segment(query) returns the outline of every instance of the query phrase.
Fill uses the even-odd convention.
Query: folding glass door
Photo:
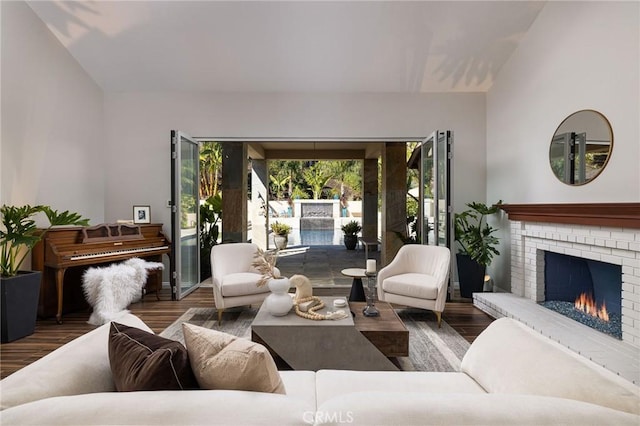
[[[447,246],[452,249],[453,237],[451,171],[451,163],[453,136],[452,131],[436,131],[421,142],[421,179],[419,208],[420,226],[423,244]]]
[[[180,131],[171,131],[172,190],[172,198],[171,202],[172,210],[172,238],[171,271],[170,275],[172,291],[172,299],[181,299],[199,286],[200,281],[199,252],[200,245],[198,228],[199,218],[199,143]]]

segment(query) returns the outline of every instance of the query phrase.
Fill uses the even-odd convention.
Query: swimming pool
[[[343,233],[340,229],[320,230],[301,230],[297,228],[292,228],[288,240],[288,246],[303,245],[311,246],[316,245],[343,245]]]

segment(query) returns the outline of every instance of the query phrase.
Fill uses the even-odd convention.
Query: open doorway
[[[210,241],[251,241],[264,248],[274,248],[271,226],[273,222],[285,222],[297,215],[301,218],[303,200],[320,201],[336,206],[337,213],[331,215],[334,229],[331,244],[343,245],[341,226],[344,221],[358,220],[362,229],[359,235],[368,240],[379,241],[379,250],[389,241],[385,264],[390,261],[398,247],[404,243],[399,236],[408,234],[407,229],[398,218],[407,214],[396,202],[387,207],[386,223],[382,212],[385,208],[383,179],[393,179],[394,188],[405,186],[406,144],[422,138],[351,140],[253,140],[197,138],[202,143],[215,141],[219,148],[210,152],[211,158],[206,159],[214,171],[209,178],[200,178],[211,187],[220,188],[222,209],[210,202],[208,208],[212,220],[200,227],[211,235]],[[296,179],[287,173],[287,166],[304,170],[322,169],[332,162],[341,166],[349,165],[352,176],[359,175],[360,183],[350,181],[347,175],[343,180],[322,178],[316,188],[308,181],[296,186]],[[384,155],[391,159],[384,171],[382,164]],[[215,191],[200,194],[206,201]],[[202,263],[209,263],[207,253],[201,255]],[[226,180],[224,175],[230,168],[233,177]],[[303,244],[302,238],[293,239],[293,244]],[[401,156],[393,146],[403,147]],[[201,163],[201,169],[206,170],[207,166]],[[299,222],[293,228],[301,229]],[[285,167],[273,167],[274,163]],[[305,240],[305,246],[311,241]]]
[[[267,164],[269,179],[268,221],[270,233],[266,246],[282,249],[293,246],[340,245],[344,244],[344,233],[342,229],[348,222],[356,222],[360,230],[362,225],[363,160],[269,160]],[[282,242],[281,236],[285,236],[286,240]]]

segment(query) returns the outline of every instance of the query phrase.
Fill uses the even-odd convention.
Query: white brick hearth
[[[577,352],[614,371],[635,383],[640,383],[640,229],[633,229],[534,222],[511,221],[511,294],[478,293],[474,295],[474,304],[494,317],[508,316],[519,319],[535,329]],[[620,265],[622,269],[622,342],[536,304],[544,300],[544,251],[548,251]]]

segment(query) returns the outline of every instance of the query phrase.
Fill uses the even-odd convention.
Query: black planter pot
[[[1,342],[6,343],[31,335],[35,330],[41,279],[41,272],[37,271],[30,272],[19,272],[17,276],[6,278],[4,277],[0,278]]]
[[[200,248],[200,280],[202,281],[212,276],[210,256],[211,251],[210,247],[209,249]]]
[[[344,235],[344,244],[347,250],[355,250],[355,249],[357,245],[358,239],[357,235]]]
[[[478,263],[469,256],[464,254],[456,254],[456,256],[461,297],[468,298],[472,298],[472,293],[477,292],[483,292],[484,280],[486,267]]]

